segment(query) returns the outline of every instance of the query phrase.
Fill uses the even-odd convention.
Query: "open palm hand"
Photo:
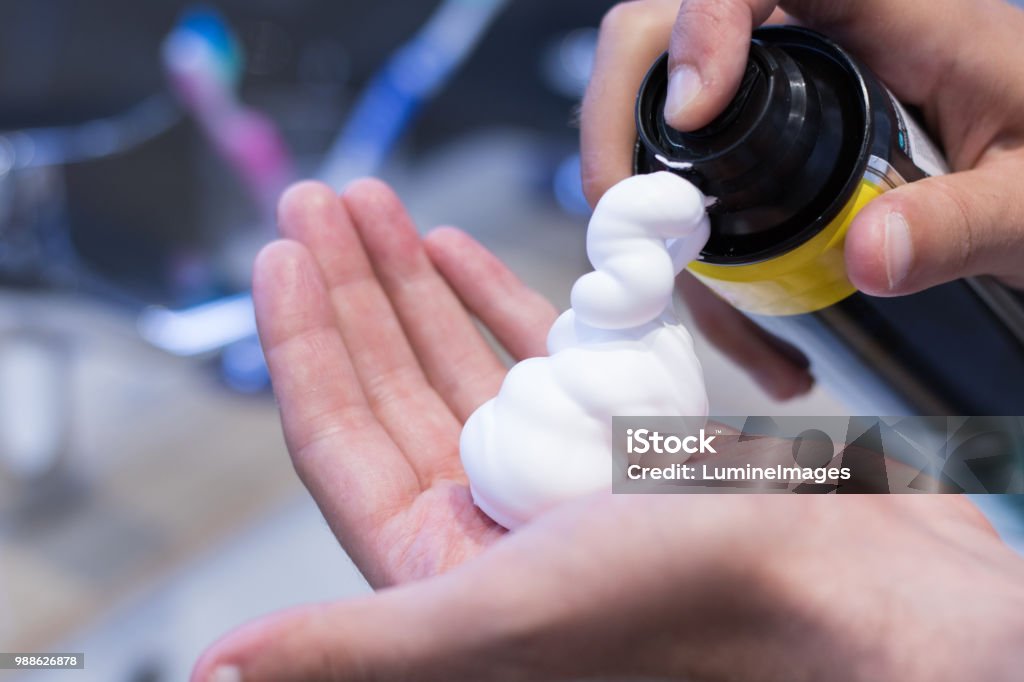
[[[422,240],[398,198],[383,182],[365,180],[353,184],[340,197],[325,185],[309,182],[296,185],[283,197],[278,214],[284,239],[265,247],[255,266],[254,290],[260,334],[280,407],[287,443],[297,470],[334,532],[373,586],[379,587],[435,575],[479,553],[505,533],[473,505],[457,448],[462,424],[479,405],[496,394],[507,369],[470,319],[470,308],[516,359],[545,353],[544,338],[557,312],[473,239],[456,230],[443,227]]]

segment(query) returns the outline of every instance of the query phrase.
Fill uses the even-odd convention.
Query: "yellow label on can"
[[[867,203],[883,193],[882,188],[866,179],[860,182],[854,194],[843,209],[822,231],[800,246],[780,256],[762,262],[740,265],[718,265],[701,262],[691,263],[688,269],[699,279],[735,307],[750,313],[773,316],[785,316],[812,312],[832,305],[855,293],[856,289],[849,281],[845,267],[844,246],[846,233],[854,218]]]

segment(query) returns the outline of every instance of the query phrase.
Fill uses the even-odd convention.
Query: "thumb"
[[[471,665],[473,648],[488,634],[487,624],[480,624],[465,599],[438,584],[438,578],[387,590],[362,599],[301,607],[273,614],[239,628],[211,646],[196,663],[190,682],[284,682],[318,680],[345,681],[486,678],[482,670],[474,670]]]
[[[1020,264],[1024,256],[1024,201],[1013,184],[1024,169],[1004,163],[950,175],[930,178],[901,187],[876,199],[866,206],[851,225],[845,246],[847,270],[852,283],[863,292],[878,296],[892,296],[909,294],[959,278],[982,275],[996,275],[1014,286],[1024,284]]]
[[[665,107],[665,117],[668,124],[677,130],[691,131],[708,124],[721,112],[736,93],[745,70],[752,31],[770,16],[778,3],[773,0],[683,0],[671,36],[669,54],[669,82]]]

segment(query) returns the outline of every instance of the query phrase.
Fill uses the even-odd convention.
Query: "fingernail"
[[[207,682],[242,682],[242,677],[240,669],[235,666],[222,666],[215,669],[212,674],[208,677]]]
[[[689,65],[682,65],[675,68],[670,75],[664,113],[667,120],[672,121],[681,116],[701,92],[703,85],[699,72],[693,67]]]
[[[891,212],[886,215],[884,237],[884,249],[888,284],[890,290],[895,289],[906,278],[911,266],[913,255],[913,246],[909,227],[905,218],[899,212]]]

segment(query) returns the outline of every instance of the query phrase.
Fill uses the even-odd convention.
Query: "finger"
[[[277,241],[264,248],[255,261],[253,291],[260,337],[280,408],[284,431],[296,470],[318,504],[326,520],[359,564],[367,568],[368,550],[375,528],[385,521],[390,511],[409,503],[419,491],[417,479],[408,462],[372,414],[339,333],[324,284],[312,255],[302,245],[292,241]]]
[[[846,259],[849,276],[857,288],[871,295],[888,296],[908,294],[959,278],[987,274],[1001,277],[1011,284],[1024,284],[1020,262],[1024,254],[1024,201],[1016,185],[1024,166],[1024,161],[1008,160],[974,170],[919,181],[886,193],[866,206],[851,225],[846,242]]]
[[[602,20],[591,78],[582,103],[581,114],[581,173],[583,188],[588,201],[593,207],[608,188],[632,173],[632,158],[636,134],[633,105],[643,79],[652,64],[666,49],[678,7],[678,1],[642,0],[615,5]]]
[[[425,489],[437,479],[464,480],[464,474],[455,455],[461,426],[447,406],[429,384],[387,296],[376,277],[350,216],[339,197],[326,185],[305,181],[289,189],[282,198],[279,208],[281,230],[287,236],[303,243],[315,257],[329,292],[343,340],[371,409],[409,461]],[[348,191],[360,192],[358,183]]]
[[[501,640],[495,633],[510,629],[519,619],[512,596],[523,589],[506,590],[494,577],[515,568],[517,578],[529,580],[528,567],[536,564],[527,554],[503,552],[506,561],[500,563],[491,558],[479,567],[464,566],[447,575],[394,588],[361,599],[299,608],[274,614],[242,627],[218,641],[199,659],[191,676],[192,682],[286,682],[294,680],[328,680],[339,682],[402,680],[465,680],[510,679],[497,673],[501,667],[510,668],[516,660],[499,661],[492,655],[481,655],[488,645]],[[523,674],[515,679],[531,679]]]
[[[748,373],[763,390],[776,400],[787,400],[809,392],[814,380],[808,370],[808,361],[798,349],[762,329],[723,300],[690,274],[684,273],[678,280],[679,290],[700,331],[718,350]]]
[[[706,125],[722,112],[735,94],[745,70],[752,30],[770,17],[778,3],[773,0],[682,0],[671,36],[669,52],[669,79],[665,107],[666,123],[680,130],[691,131]]]
[[[496,257],[468,234],[454,228],[438,228],[425,237],[425,246],[432,261],[466,306],[495,336],[516,361],[527,358],[547,355],[546,337],[559,313],[549,301],[526,285]]]
[[[478,406],[496,394],[507,370],[475,325],[457,297],[432,264],[410,217],[393,191],[380,181],[364,180],[351,187],[343,197],[372,263],[375,272],[393,306],[429,380],[460,421],[465,421]]]
[[[270,615],[237,630],[213,645],[198,661],[190,679],[194,682],[285,682],[301,680],[330,680],[334,682],[376,680],[418,679],[439,679],[434,675],[424,675],[420,642],[437,630],[439,623],[449,622],[450,614],[430,613],[437,621],[427,623],[416,615],[424,609],[409,608],[423,599],[416,593],[426,591],[417,585],[349,602],[303,607]],[[414,593],[402,601],[405,591]],[[411,667],[416,661],[420,670]]]
[[[894,3],[883,0],[861,0],[857,2],[823,2],[819,0],[788,0],[783,3],[792,19],[837,39],[859,57],[908,102],[922,103],[955,61],[956,31],[977,14],[969,4],[950,0],[938,0],[932,3]],[[776,23],[782,18],[776,11],[777,0],[682,0],[672,33],[669,50],[669,83],[665,111],[666,121],[677,129],[689,131],[707,125],[722,111],[734,96],[744,72],[753,28],[765,22]]]

